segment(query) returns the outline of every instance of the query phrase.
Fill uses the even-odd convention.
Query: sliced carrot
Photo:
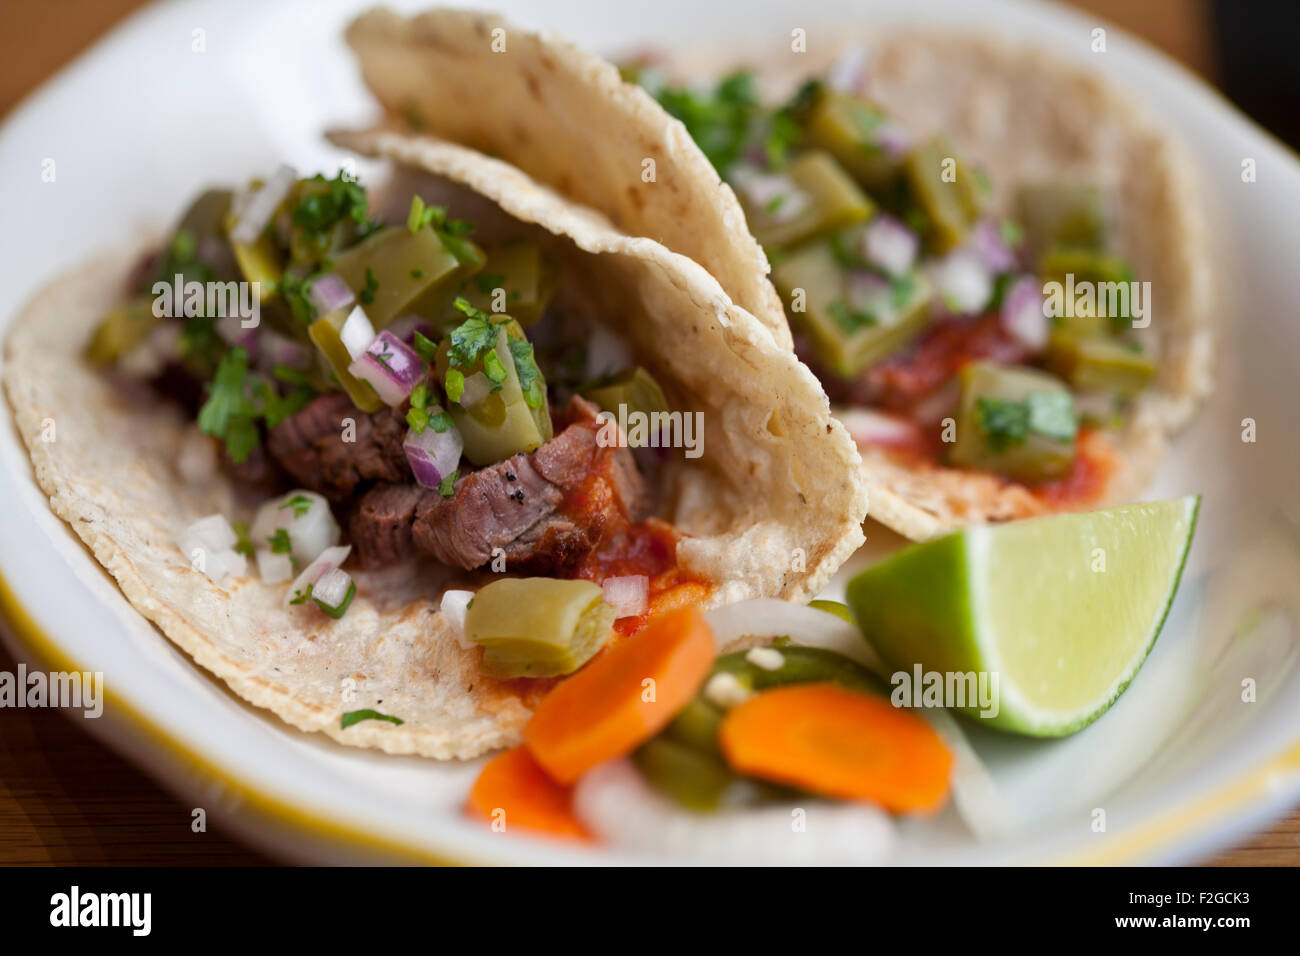
[[[590,839],[572,811],[571,790],[552,781],[537,764],[526,747],[521,746],[494,757],[485,765],[470,792],[466,806],[467,813],[493,823],[501,822],[507,830],[514,827],[567,838]]]
[[[699,609],[687,606],[654,619],[643,630],[606,649],[585,667],[553,689],[540,703],[524,732],[525,742],[538,762],[555,781],[571,784],[592,767],[628,753],[663,728],[690,700],[709,671],[715,655],[714,638]]]
[[[914,714],[893,706],[888,700],[826,683],[785,686],[762,692],[730,710],[720,725],[719,740],[728,764],[740,773],[787,784],[828,797],[876,803],[893,812],[932,811],[942,807],[948,788],[953,757],[926,721]]]

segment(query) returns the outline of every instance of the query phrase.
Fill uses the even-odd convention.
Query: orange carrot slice
[[[737,772],[787,784],[828,797],[875,803],[893,812],[930,812],[942,807],[948,788],[952,756],[926,721],[911,712],[893,706],[890,701],[825,682],[776,688],[758,694],[729,711],[720,725],[719,740],[727,761]]]
[[[468,797],[466,811],[472,815],[493,823],[500,821],[508,832],[512,827],[573,839],[589,839],[588,835],[572,812],[570,788],[557,784],[548,777],[533,759],[526,747],[521,746],[494,757],[484,766]]]
[[[538,762],[555,781],[570,784],[594,766],[627,753],[662,729],[690,700],[709,671],[715,654],[714,638],[699,609],[687,606],[653,619],[643,630],[606,649],[580,671],[557,686],[541,702],[524,732],[525,742]]]

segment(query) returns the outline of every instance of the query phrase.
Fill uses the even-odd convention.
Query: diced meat
[[[346,502],[359,491],[372,484],[396,484],[410,481],[411,473],[403,447],[407,426],[398,412],[387,408],[374,413],[365,413],[356,408],[345,393],[333,392],[319,396],[270,431],[267,444],[272,457],[302,486],[317,491],[336,503]],[[345,419],[350,419],[356,424],[345,437]]]
[[[409,556],[413,546],[447,564],[471,570],[491,562],[495,548],[503,550],[510,571],[552,571],[572,564],[598,545],[607,532],[643,515],[647,492],[629,450],[598,445],[596,407],[576,397],[564,412],[569,425],[534,453],[521,454],[463,477],[450,499],[418,486],[373,489],[363,497],[350,523],[351,536],[364,562],[372,565]]]
[[[415,484],[378,486],[365,493],[349,518],[348,528],[352,544],[363,567],[371,568],[387,566],[413,557],[418,551],[411,531],[417,509],[426,497],[441,500],[438,491]]]

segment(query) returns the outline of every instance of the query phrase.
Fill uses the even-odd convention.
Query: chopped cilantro
[[[422,407],[418,407],[412,404],[407,413],[405,419],[409,426],[417,434],[421,434],[429,424],[429,416],[426,410]]]
[[[504,273],[494,273],[482,272],[475,276],[473,280],[479,291],[484,294],[490,294],[497,288],[503,287],[506,277]]]
[[[449,414],[443,410],[427,417],[427,422],[428,426],[433,428],[435,432],[441,434],[446,432],[448,428],[452,426],[453,422]]]
[[[721,176],[726,176],[752,143],[755,136],[755,120],[760,103],[754,76],[744,71],[737,71],[723,77],[711,92],[699,92],[688,86],[675,87],[665,86],[655,91],[655,95],[667,112],[682,121],[688,132]]]
[[[456,481],[459,477],[459,470],[454,470],[442,479],[438,487],[438,491],[442,497],[447,498],[454,496],[454,486]]]
[[[281,504],[279,505],[278,510],[283,510],[287,508],[292,508],[295,517],[302,517],[310,510],[313,504],[313,500],[302,494],[298,493],[293,495]]]
[[[867,311],[850,307],[844,299],[837,299],[827,307],[827,311],[842,330],[849,333],[855,332],[864,327],[878,325],[878,320],[875,315]]]
[[[399,718],[383,714],[372,709],[362,709],[342,714],[341,722],[341,730],[367,720],[382,720],[397,725],[401,725],[405,722]]]
[[[458,296],[454,301],[454,306],[467,316],[466,320],[450,332],[449,362],[453,367],[464,368],[472,366],[479,358],[480,354],[496,346],[500,333],[487,314],[476,308],[465,299]]]
[[[412,268],[409,272],[411,278],[418,280],[424,278],[425,274],[424,270],[419,268]]]
[[[372,304],[379,286],[378,280],[374,273],[373,268],[367,267],[365,273],[365,285],[358,295],[359,301],[363,304]]]
[[[214,379],[207,387],[208,397],[199,411],[197,420],[200,430],[222,440],[231,459],[238,464],[245,460],[260,440],[256,419],[260,411],[253,399],[248,378],[248,354],[246,348],[238,347],[227,352],[220,361]]]
[[[1029,409],[1025,402],[981,396],[976,400],[976,419],[980,430],[985,437],[988,447],[995,452],[1001,452],[1010,445],[1022,444],[1026,439],[1029,429]]]
[[[545,399],[545,382],[536,363],[533,346],[525,339],[509,339],[509,348],[514,361],[521,388],[526,402],[531,409],[541,408]]]
[[[448,399],[453,402],[459,402],[463,394],[464,390],[465,382],[463,373],[455,369],[449,369],[446,374],[444,386]]]
[[[471,241],[461,238],[473,232],[473,224],[463,220],[448,219],[446,206],[427,206],[421,197],[417,195],[412,197],[412,203],[406,225],[413,235],[425,226],[431,226],[446,250],[461,264],[480,262],[480,253]]]
[[[357,226],[358,236],[363,237],[380,228],[380,224],[368,218],[367,211],[368,202],[365,189],[345,171],[341,170],[335,178],[328,180],[319,174],[303,182],[302,196],[292,214],[292,224],[304,232],[307,238],[315,244],[323,246],[327,244],[327,235],[341,220],[350,219]]]
[[[505,368],[497,354],[495,348],[487,352],[483,358],[484,372],[490,381],[497,383],[503,383],[507,376],[507,372]]]
[[[242,521],[234,521],[231,528],[236,532],[237,538],[237,542],[235,546],[235,551],[250,558],[254,557],[255,551],[254,546],[249,534],[249,529],[247,523]]]
[[[422,409],[426,408],[428,399],[428,386],[426,382],[420,381],[412,390],[409,399],[411,407]]]
[[[323,613],[334,619],[340,619],[346,612],[355,596],[356,590],[355,582],[350,582],[347,592],[341,602],[336,606],[329,605],[313,595],[311,599]]]
[[[292,605],[297,605],[304,604],[311,599],[312,593],[312,584],[308,584],[305,591],[295,590],[293,598],[288,602]]]
[[[281,528],[275,531],[272,535],[268,536],[268,540],[271,546],[271,552],[274,554],[288,554],[291,550],[291,543],[287,529]]]
[[[414,332],[413,349],[427,364],[432,365],[436,363],[438,345],[432,341],[418,331]]]

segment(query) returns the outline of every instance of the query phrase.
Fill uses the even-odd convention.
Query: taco
[[[754,235],[766,251],[801,355],[816,373],[860,447],[872,497],[871,516],[912,538],[931,538],[961,525],[1103,506],[1137,494],[1210,385],[1211,342],[1207,322],[1214,292],[1196,183],[1181,147],[1099,77],[1039,50],[967,35],[914,30],[869,38],[829,58],[790,54],[764,57],[762,70],[724,72],[700,63],[645,63],[628,71],[687,124],[724,178],[736,189]]]
[[[405,165],[373,196],[351,175],[301,177],[287,166],[243,188],[204,190],[164,240],[113,253],[49,284],[17,316],[6,344],[6,390],[41,488],[142,615],[240,696],[306,731],[320,731],[345,744],[440,758],[469,757],[517,742],[533,706],[554,682],[664,609],[686,603],[707,607],[759,595],[807,599],[860,543],[866,503],[855,450],[812,375],[698,265],[648,239],[630,238],[502,162],[435,139],[341,133],[338,140]]]
[[[866,37],[859,45],[812,35],[806,53],[785,42],[751,57],[711,54],[642,58],[621,71],[660,101],[662,111],[599,61],[551,37],[518,31],[491,16],[439,11],[407,19],[380,10],[361,16],[347,31],[369,85],[396,122],[413,124],[506,156],[526,171],[612,216],[627,231],[650,235],[707,266],[727,291],[775,331],[788,319],[798,345],[859,444],[872,497],[871,516],[912,538],[929,538],[965,524],[1100,507],[1136,495],[1211,385],[1209,316],[1214,290],[1196,181],[1181,146],[1100,77],[1038,50],[971,35],[915,30]],[[651,185],[638,178],[643,158],[655,158],[659,175]],[[769,258],[780,303],[762,292]],[[483,110],[473,92],[509,107]],[[695,137],[699,151],[683,147],[683,133]]]

